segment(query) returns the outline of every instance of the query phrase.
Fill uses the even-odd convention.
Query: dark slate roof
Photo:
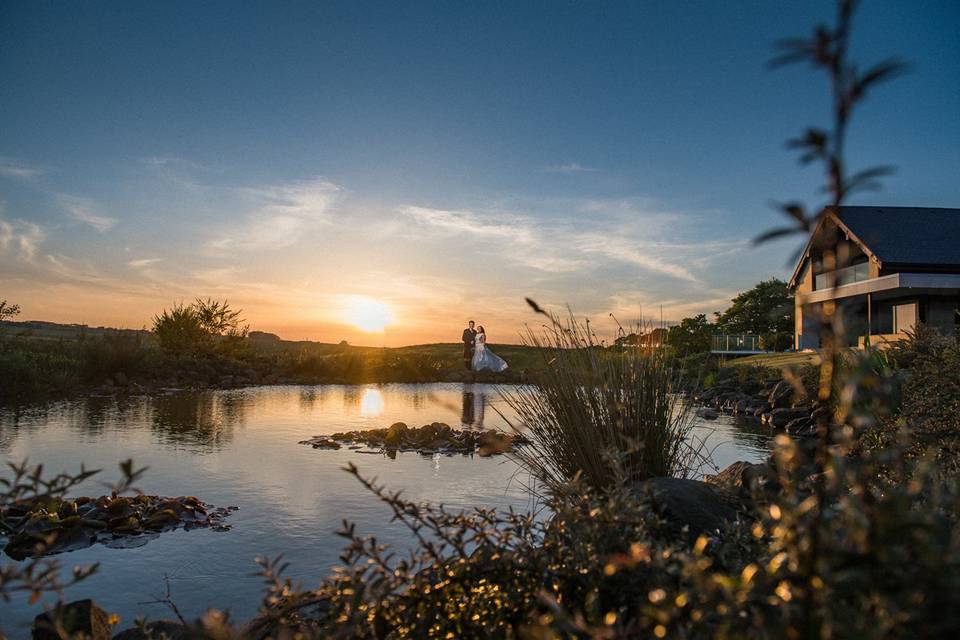
[[[960,209],[946,208],[843,206],[836,212],[841,221],[885,264],[937,266],[960,266]]]

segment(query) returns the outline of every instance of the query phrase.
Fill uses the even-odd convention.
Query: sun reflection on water
[[[366,388],[363,392],[360,401],[360,416],[367,418],[378,417],[384,413],[384,400],[383,395],[379,389],[373,388]]]

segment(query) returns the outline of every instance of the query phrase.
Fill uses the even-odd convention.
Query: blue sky
[[[748,240],[780,220],[768,202],[803,197],[815,203],[820,177],[814,168],[800,168],[782,143],[808,125],[827,122],[826,79],[801,66],[773,72],[764,67],[778,38],[808,33],[815,23],[833,18],[831,2],[687,2],[668,3],[61,3],[3,2],[0,12],[0,295],[22,304],[25,318],[140,327],[171,301],[224,295],[242,307],[252,326],[290,337],[387,345],[454,339],[467,316],[485,321],[493,341],[513,341],[529,316],[524,295],[594,317],[603,329],[608,314],[674,319],[724,308],[724,300],[764,278],[788,272],[785,262],[798,240],[752,249]],[[876,90],[855,118],[848,151],[852,165],[895,164],[899,170],[880,193],[862,195],[859,203],[931,206],[960,206],[960,3],[865,1],[855,21],[854,54],[864,65],[895,54],[912,63],[911,73]],[[381,334],[362,333],[349,315],[358,298],[372,298],[389,307],[394,322]]]

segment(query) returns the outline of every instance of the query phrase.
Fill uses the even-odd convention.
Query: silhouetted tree
[[[674,349],[679,356],[683,356],[710,351],[713,328],[705,314],[699,314],[693,317],[684,318],[678,325],[670,327],[666,341],[668,345]]]
[[[5,321],[19,314],[20,313],[20,309],[19,305],[13,304],[8,304],[6,299],[0,301],[0,321]]]
[[[163,350],[176,355],[194,355],[212,350],[217,347],[222,351],[234,350],[248,335],[249,327],[242,324],[241,311],[232,309],[227,301],[205,300],[199,298],[191,305],[178,304],[154,317],[153,324],[153,331],[157,336]]]
[[[758,284],[748,291],[738,294],[732,301],[732,305],[723,312],[715,312],[717,332],[729,334],[759,334],[766,349],[785,350],[791,346],[794,327],[794,311],[793,298],[788,289],[787,283],[776,277]]]

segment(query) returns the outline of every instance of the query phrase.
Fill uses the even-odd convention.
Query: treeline
[[[794,324],[794,308],[793,297],[786,282],[777,278],[772,278],[761,282],[749,290],[739,294],[731,300],[731,306],[721,312],[715,312],[713,322],[704,313],[684,318],[677,324],[669,327],[631,333],[617,338],[617,345],[647,347],[667,345],[675,356],[683,357],[710,352],[712,336],[746,334],[759,336],[761,349],[772,351],[784,351],[793,347]]]

